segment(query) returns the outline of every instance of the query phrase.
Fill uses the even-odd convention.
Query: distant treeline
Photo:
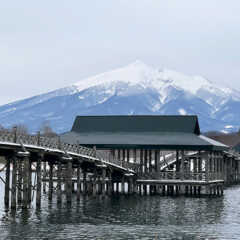
[[[206,136],[214,140],[218,141],[231,147],[235,147],[235,146],[240,144],[240,130],[239,132],[229,133],[228,134],[220,132],[212,131],[213,132],[208,132],[204,134]]]
[[[19,125],[15,125],[10,128],[4,128],[1,124],[0,127],[0,133],[9,132],[16,132],[18,134],[25,135],[30,134],[27,126],[26,126],[22,124],[17,124]],[[42,136],[50,137],[54,137],[58,136],[52,129],[49,123],[48,122],[44,122],[40,128],[39,131]]]

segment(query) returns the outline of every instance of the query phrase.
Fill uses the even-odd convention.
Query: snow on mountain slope
[[[49,121],[54,129],[59,132],[63,132],[70,129],[76,115],[127,114],[195,114],[199,115],[201,128],[203,131],[210,130],[235,130],[239,128],[239,122],[240,92],[236,90],[219,86],[200,76],[190,76],[174,71],[166,69],[160,70],[147,65],[139,60],[124,67],[84,79],[71,86],[5,105],[0,107],[0,124],[8,127],[19,123],[27,125],[32,132],[38,130],[42,122]],[[228,129],[226,126],[232,126]]]
[[[109,87],[119,82],[124,82],[132,86],[138,85],[142,88],[152,88],[157,89],[161,97],[161,102],[164,103],[167,98],[168,94],[167,94],[169,86],[186,91],[201,98],[206,101],[211,105],[216,105],[216,102],[211,98],[214,96],[219,98],[220,103],[222,103],[227,99],[232,98],[236,100],[240,100],[240,92],[226,87],[221,87],[200,76],[189,76],[182,73],[167,69],[159,70],[147,65],[141,61],[137,60],[137,61],[126,66],[121,68],[94,76],[80,81],[74,85],[78,90],[79,92],[85,89],[95,86],[99,85]]]

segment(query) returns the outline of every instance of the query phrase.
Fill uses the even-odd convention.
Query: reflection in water
[[[240,239],[240,234],[239,230],[240,222],[240,187],[229,188],[225,193],[224,198],[198,198],[147,196],[146,197],[134,196],[116,196],[103,198],[99,196],[95,198],[91,197],[82,197],[78,203],[74,195],[72,205],[67,205],[63,199],[62,204],[58,205],[55,197],[50,203],[44,195],[41,210],[37,210],[34,208],[26,210],[19,209],[16,211],[5,211],[3,205],[3,186],[0,184],[0,239],[49,239],[53,240],[70,239],[174,239]]]

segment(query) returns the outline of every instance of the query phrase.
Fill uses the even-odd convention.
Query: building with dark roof
[[[197,116],[161,116],[158,115],[154,116],[77,116],[70,132],[63,135],[62,137],[63,141],[70,143],[78,143],[85,146],[91,147],[95,146],[99,149],[120,148],[136,148],[153,149],[176,150],[196,150],[221,151],[229,148],[225,145],[204,136],[200,134],[200,130]]]
[[[77,116],[72,127],[71,131],[62,135],[61,140],[69,144],[77,144],[95,148],[98,153],[104,153],[104,158],[110,161],[117,162],[123,166],[129,166],[138,173],[139,181],[143,181],[151,179],[162,179],[162,172],[168,172],[172,178],[193,180],[210,181],[218,181],[223,182],[230,178],[226,167],[229,164],[227,152],[229,148],[228,146],[202,135],[200,129],[197,116],[179,116],[139,115],[137,116]],[[239,172],[239,166],[237,171]]]

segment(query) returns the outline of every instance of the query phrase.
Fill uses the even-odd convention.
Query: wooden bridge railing
[[[109,153],[102,151],[96,151],[96,157],[100,159],[105,159],[109,162],[124,168],[137,172],[137,166],[139,166],[139,164],[130,163],[130,162],[123,161],[115,157],[116,158],[111,158],[109,157]]]
[[[39,135],[41,134],[34,135],[20,134],[16,134],[16,132],[3,132],[5,133],[0,133],[0,142],[9,143],[14,143],[33,146],[36,147],[41,147],[50,149],[55,150],[60,150],[66,152],[70,152],[87,156],[96,158],[102,161],[109,162],[110,162],[120,167],[126,168],[132,170],[132,166],[127,164],[127,163],[123,166],[120,160],[116,159],[114,159],[110,160],[107,155],[105,155],[102,153],[93,148],[90,148],[84,147],[78,144],[69,144],[62,142],[61,141],[59,137],[54,137],[52,138]]]
[[[0,141],[3,142],[16,143],[20,144],[37,146],[52,149],[57,149],[59,150],[72,152],[76,153],[90,156],[95,157],[96,155],[94,149],[83,147],[76,144],[68,144],[61,142],[59,138],[57,137],[51,138],[38,135],[29,135],[21,134],[21,135],[14,133],[7,132],[7,133],[0,134]]]
[[[151,173],[143,173],[139,175],[139,178],[145,180],[191,180],[204,181],[223,180],[223,178],[222,173],[217,172],[213,172],[205,173],[206,172],[198,173],[186,172],[183,174],[179,172],[169,171],[163,171],[165,172]]]

